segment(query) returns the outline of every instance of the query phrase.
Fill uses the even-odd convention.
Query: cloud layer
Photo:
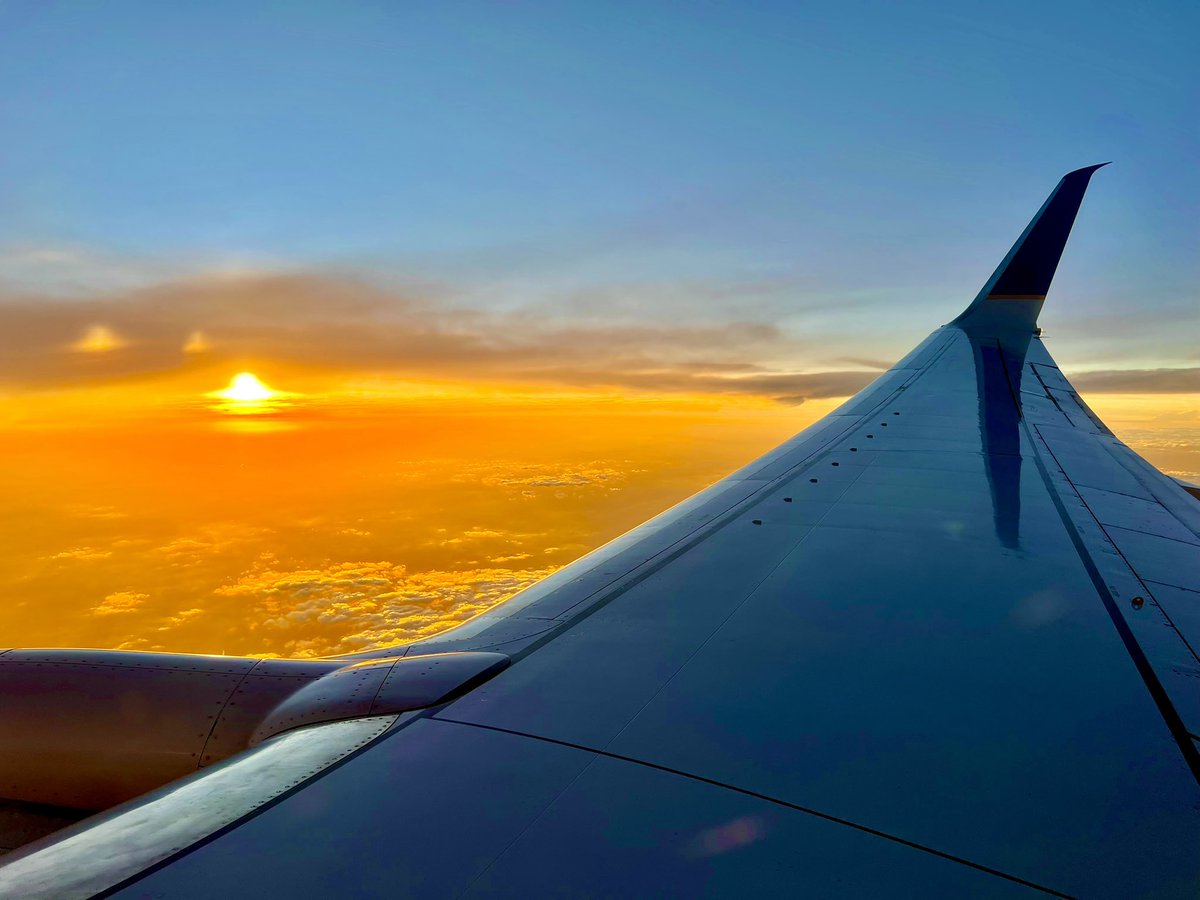
[[[542,311],[487,311],[465,307],[438,287],[390,288],[345,276],[235,274],[195,278],[94,298],[0,294],[0,381],[20,387],[72,384],[155,374],[222,359],[267,359],[356,372],[487,381],[512,381],[575,387],[612,387],[655,392],[728,393],[771,396],[789,401],[849,395],[871,380],[862,360],[847,361],[849,368],[803,374],[762,367],[761,360],[802,357],[802,344],[776,326],[752,321],[705,321],[665,324],[631,318],[628,304],[608,323],[597,309],[555,316]]]
[[[486,297],[473,308],[447,287],[427,284],[392,287],[346,275],[228,273],[191,277],[89,298],[0,292],[0,385],[21,388],[85,384],[167,373],[228,360],[272,360],[344,373],[489,382],[518,382],[565,387],[765,396],[787,403],[852,395],[889,364],[886,360],[830,354],[818,342],[801,339],[772,323],[714,317],[675,322],[638,303],[652,303],[654,293],[599,297],[602,308],[569,304],[558,310],[540,304],[516,310],[486,309]],[[1200,368],[1086,371],[1075,378],[1081,390],[1093,392],[1200,392]]]
[[[1094,393],[1200,393],[1200,367],[1185,368],[1136,369],[1080,372],[1071,376],[1071,381],[1079,391]]]
[[[385,561],[371,562],[341,562],[321,568],[282,570],[265,566],[254,569],[216,590],[218,596],[237,598],[254,605],[261,628],[293,655],[303,656],[353,652],[365,648],[394,645],[428,636],[471,618],[552,573],[555,567],[525,569],[479,568],[454,571],[408,572],[405,566]]]

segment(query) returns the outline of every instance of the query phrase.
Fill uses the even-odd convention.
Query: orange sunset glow
[[[307,656],[362,650],[432,633],[476,614],[767,449],[829,408],[828,401],[799,411],[762,401],[507,389],[481,384],[346,385],[295,372],[319,399],[283,410],[271,381],[242,371],[224,389],[195,393],[189,376],[164,377],[142,383],[5,397],[0,472],[6,502],[0,529],[6,603],[0,609],[0,629],[14,646],[90,646],[262,655]],[[269,417],[283,411],[291,427],[262,431],[224,428],[226,414]]]
[[[699,392],[676,395],[625,390],[567,390],[507,383],[373,378],[271,364],[272,378],[245,370],[226,376],[223,389],[200,389],[220,377],[216,370],[180,371],[132,382],[13,392],[0,399],[0,486],[6,499],[0,521],[0,569],[7,602],[0,606],[0,628],[10,646],[81,646],[257,655],[306,656],[352,652],[404,641],[462,622],[764,452],[836,406],[836,397],[789,406],[762,399]],[[1094,395],[1087,399],[1131,445],[1165,470],[1195,478],[1200,467],[1196,395]],[[280,418],[287,428],[230,428],[226,422]]]

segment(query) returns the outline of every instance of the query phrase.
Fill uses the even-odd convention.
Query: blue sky
[[[1096,177],[1044,316],[1061,361],[1089,368],[1200,364],[1195,346],[1200,238],[1199,9],[1188,3],[755,3],[60,3],[0,2],[0,286],[11,292],[97,296],[211,270],[354,273],[384,284],[425,285],[448,304],[580,323],[761,322],[780,327],[802,348],[814,343],[891,359],[967,303],[1063,171],[1106,159],[1116,162]],[[803,369],[821,360],[771,359]]]

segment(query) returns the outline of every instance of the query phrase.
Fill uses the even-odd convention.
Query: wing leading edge
[[[355,754],[236,820],[216,837],[163,853],[157,865],[114,867],[108,877],[131,896],[346,892],[474,895],[680,893],[861,893],[1195,895],[1200,882],[1197,758],[1200,621],[1200,517],[1194,499],[1123,446],[1087,408],[1041,344],[1036,319],[1092,168],[1066,175],[968,310],[839,410],[758,461],[460,629],[406,648],[412,654],[458,649],[504,651],[514,663],[487,683],[451,702],[405,716]],[[92,865],[96,834],[124,820],[123,840],[153,841],[155,816],[178,815],[155,799],[24,855],[0,871],[0,889],[55,894],[48,872]],[[54,852],[56,867],[35,864]]]

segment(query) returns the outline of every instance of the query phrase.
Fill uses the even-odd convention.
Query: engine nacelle
[[[344,660],[288,660],[92,650],[15,650],[0,653],[0,798],[91,811],[102,810],[216,762],[285,730],[315,723],[424,708],[457,697],[510,664],[504,654],[468,652],[348,662]]]

